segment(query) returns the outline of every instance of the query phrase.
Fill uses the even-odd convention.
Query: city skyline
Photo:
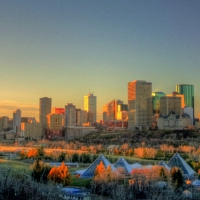
[[[78,1],[38,1],[30,2],[23,0],[19,2],[3,0],[0,3],[0,17],[1,21],[0,38],[0,116],[5,115],[11,117],[14,110],[20,109],[23,116],[33,116],[39,119],[39,98],[46,97],[52,98],[52,107],[63,107],[68,103],[73,103],[78,108],[84,109],[84,96],[91,91],[97,98],[97,119],[102,119],[102,106],[113,99],[120,99],[127,104],[127,83],[134,80],[145,80],[152,83],[152,92],[158,91],[170,94],[175,91],[178,84],[189,84],[194,85],[195,109],[195,118],[200,111],[200,87],[198,75],[200,71],[200,42],[199,38],[200,32],[200,12],[200,2],[196,0],[192,1],[161,1],[155,0],[147,2],[143,1],[89,1],[82,2]]]

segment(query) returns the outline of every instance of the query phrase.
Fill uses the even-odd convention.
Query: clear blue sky
[[[14,109],[21,108],[23,116],[34,116],[38,118],[39,113],[38,108],[40,97],[48,96],[52,98],[53,106],[62,107],[69,102],[74,103],[77,108],[83,108],[83,96],[88,94],[89,90],[97,96],[98,113],[102,113],[102,106],[113,99],[120,99],[127,103],[127,83],[135,79],[152,82],[154,91],[161,91],[167,93],[174,91],[177,83],[193,84],[195,89],[195,96],[196,116],[200,111],[200,11],[200,0],[174,0],[104,0],[34,0],[30,1],[24,0],[0,0],[0,7],[0,115],[7,115],[11,117]]]

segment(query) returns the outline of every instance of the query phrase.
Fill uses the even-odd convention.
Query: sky
[[[101,119],[103,105],[114,99],[119,99],[127,103],[127,83],[134,80],[145,80],[152,83],[152,92],[159,91],[169,94],[176,89],[176,84],[194,84],[195,96],[195,113],[196,117],[200,111],[200,5],[200,0],[148,0],[74,0],[19,0],[0,0],[0,7],[0,116],[5,115],[11,117],[14,109],[21,109],[23,116],[33,116],[39,119],[39,97],[52,97],[52,107],[63,107],[68,103],[72,103],[83,110],[84,96],[93,91],[97,99],[97,105],[98,119]]]

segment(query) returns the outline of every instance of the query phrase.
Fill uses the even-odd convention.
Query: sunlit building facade
[[[45,129],[47,128],[47,118],[46,116],[51,113],[52,105],[52,99],[47,97],[43,97],[45,98],[40,98],[39,107],[39,119],[41,126],[42,130],[42,134],[44,137],[45,133]]]
[[[52,109],[52,113],[55,114],[62,114],[64,117],[65,112],[65,108],[59,108],[55,107]]]
[[[160,99],[161,97],[166,96],[166,94],[162,92],[153,92],[152,94],[152,98],[153,110],[153,114],[159,114],[160,112]]]
[[[128,109],[129,107],[128,116],[128,128],[134,128],[137,126],[151,126],[152,124],[152,113],[153,115],[152,108],[152,83],[141,80],[135,80],[133,81],[128,83]]]
[[[96,96],[95,96],[91,93],[87,94],[89,95],[84,96],[84,110],[86,110],[88,114],[88,121],[89,123],[93,123],[96,122],[96,108],[97,100]]]
[[[76,109],[75,105],[71,104],[73,103],[68,103],[65,107],[65,126],[76,126]]]
[[[13,114],[13,130],[16,131],[14,132],[18,134],[20,132],[21,126],[21,111],[22,110],[18,109],[14,111]]]
[[[21,131],[20,136],[25,138],[26,139],[41,139],[42,135],[43,137],[42,132],[42,128],[40,123],[38,122],[32,121],[30,120],[29,122],[25,122],[21,123]]]

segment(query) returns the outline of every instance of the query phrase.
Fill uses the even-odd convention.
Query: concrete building
[[[96,110],[97,104],[97,100],[96,96],[95,96],[91,93],[87,94],[89,95],[84,96],[84,110],[86,110],[88,114],[88,121],[90,124],[96,122],[96,114],[97,114]]]
[[[165,96],[172,97],[180,97],[181,99],[181,108],[183,109],[185,106],[184,94],[180,94],[176,92],[172,92],[172,94],[168,94]]]
[[[84,126],[82,125],[88,122],[87,119],[88,118],[87,111],[86,110],[76,109],[76,125],[79,126]]]
[[[163,130],[182,130],[182,129],[190,127],[192,125],[192,121],[189,115],[185,114],[177,115],[173,112],[171,112],[167,115],[161,116],[157,119],[157,123],[158,129]]]
[[[71,104],[73,103],[68,103],[65,107],[65,126],[76,126],[76,109],[75,105]]]
[[[0,119],[0,132],[1,132],[9,128],[9,117],[5,116],[1,116]]]
[[[62,114],[51,114],[53,113],[47,115],[47,128],[53,130],[58,130],[62,129],[63,125],[63,120],[64,118]]]
[[[38,122],[32,121],[30,120],[29,122],[25,122],[21,123],[21,132],[20,136],[24,138],[25,139],[41,139],[42,135],[43,137],[42,132],[42,128],[40,123]]]
[[[96,127],[79,127],[71,126],[67,126],[65,130],[65,138],[68,139],[78,138],[88,134],[92,132],[96,132],[98,130],[94,128]]]
[[[153,114],[157,114],[155,113],[159,114],[160,112],[160,98],[164,96],[166,96],[166,94],[162,92],[153,92],[152,94],[152,98],[153,110]]]
[[[13,129],[17,135],[18,134],[20,133],[21,125],[21,111],[22,110],[18,109],[14,111],[13,114]]]
[[[166,97],[161,97],[160,100],[160,114],[163,115],[168,115],[171,111],[177,113],[175,114],[180,115],[182,113],[181,104],[181,97],[171,96],[164,96]]]
[[[151,126],[152,124],[152,95],[151,97],[152,91],[152,83],[144,81],[139,80],[135,80],[133,81],[128,83],[128,105],[129,109],[128,114],[128,128],[134,128],[138,126]]]
[[[39,120],[41,125],[42,131],[42,136],[46,135],[45,134],[45,131],[47,127],[47,120],[46,116],[51,113],[52,101],[52,99],[47,97],[42,97],[44,98],[40,98],[39,109]]]

